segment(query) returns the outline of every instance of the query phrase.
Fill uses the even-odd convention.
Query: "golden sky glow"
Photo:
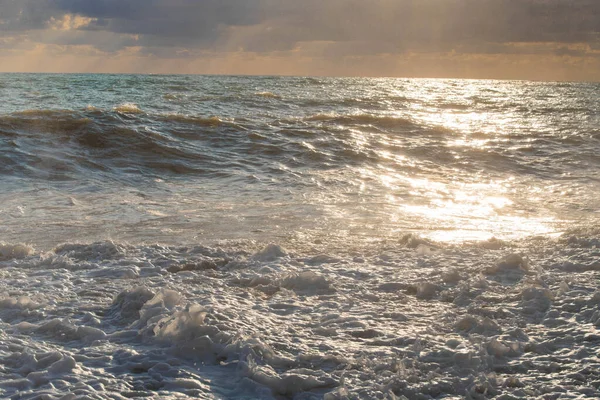
[[[551,80],[600,80],[600,2],[588,0],[563,1],[555,0],[378,0],[363,2],[353,0],[305,1],[301,5],[288,0],[215,0],[199,1],[187,0],[146,2],[139,0],[0,0],[0,71],[29,72],[109,72],[377,76],[446,77]]]

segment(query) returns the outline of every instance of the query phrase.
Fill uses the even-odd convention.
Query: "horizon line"
[[[48,71],[46,72],[18,71],[0,71],[0,75],[5,74],[50,75],[132,75],[155,76],[185,76],[230,77],[285,78],[311,78],[316,79],[320,78],[339,79],[397,79],[420,80],[448,80],[471,81],[490,81],[513,82],[552,83],[600,83],[600,80],[540,80],[520,78],[521,79],[507,78],[475,78],[453,77],[392,76],[342,75],[304,75],[282,74],[246,74],[242,73],[236,74],[196,73],[166,73],[158,72],[154,73],[150,72],[57,72]]]

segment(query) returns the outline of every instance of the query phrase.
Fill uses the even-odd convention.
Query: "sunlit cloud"
[[[93,22],[97,21],[97,19],[78,15],[70,14],[66,14],[59,18],[51,17],[48,24],[49,28],[53,30],[67,31],[80,29],[89,26]]]

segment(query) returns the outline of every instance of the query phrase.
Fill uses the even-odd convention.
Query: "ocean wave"
[[[225,122],[220,118],[218,116],[204,117],[191,116],[182,114],[174,113],[161,115],[160,114],[159,119],[166,122],[174,122],[190,124],[194,125],[203,126],[214,127],[222,125]]]
[[[257,96],[265,98],[274,99],[281,99],[282,97],[283,96],[270,92],[266,92],[266,91],[264,92],[257,92],[256,95]]]
[[[381,98],[353,97],[331,98],[322,98],[316,97],[314,98],[297,99],[296,102],[303,107],[327,109],[332,107],[339,108],[346,108],[350,109],[354,108],[359,109],[368,109],[374,111],[389,111],[389,104],[395,100],[382,97]],[[396,104],[396,108],[401,105]]]
[[[386,115],[360,114],[346,114],[328,113],[326,114],[316,114],[305,118],[306,121],[327,123],[330,124],[353,125],[372,125],[386,127],[406,127],[408,128],[416,126],[414,122],[406,118]]]
[[[81,129],[89,125],[91,120],[77,111],[65,110],[35,109],[13,113],[8,115],[0,116],[0,131],[7,135],[26,135],[43,132],[52,133],[61,133],[59,132]]]
[[[0,217],[9,216],[0,227],[1,240],[24,243],[37,236],[45,244],[64,234],[88,231],[92,240],[110,237],[137,242],[159,238],[174,243],[192,238],[286,237],[321,230],[336,238],[322,240],[343,248],[349,238],[361,242],[371,236],[375,241],[410,227],[416,231],[450,232],[464,239],[495,234],[504,239],[539,232],[546,234],[597,219],[595,196],[600,159],[594,150],[599,136],[595,125],[596,85],[564,90],[547,84],[441,81],[263,77],[91,76],[5,76],[11,89],[0,114],[0,195],[10,204],[0,207]],[[488,196],[506,198],[505,206],[481,206],[485,215],[476,210]],[[419,297],[439,298],[436,287],[414,286]],[[359,340],[376,333],[366,327],[351,334]],[[435,256],[439,251],[425,244],[420,251],[422,257]],[[80,196],[83,200],[73,205],[67,198]],[[41,98],[47,92],[56,97],[50,102]],[[338,282],[327,276],[326,280],[337,290]],[[298,290],[291,283],[280,292]],[[33,77],[36,94],[30,97]]]
[[[445,102],[441,101],[437,101],[433,104],[436,109],[445,110],[464,111],[473,109],[473,105],[469,103],[465,102],[466,103]],[[422,103],[429,106],[432,106],[432,104]]]
[[[190,89],[190,87],[186,85],[180,84],[176,84],[178,85],[167,85],[166,88],[168,90],[183,92],[191,90]]]
[[[183,98],[182,96],[175,94],[169,93],[167,93],[163,95],[163,98],[170,101],[179,100]]]
[[[95,108],[78,111],[66,110],[31,110],[0,117],[0,131],[5,136],[16,137],[29,140],[28,142],[21,141],[18,149],[8,149],[7,155],[14,163],[29,167],[38,174],[47,171],[54,173],[61,169],[75,173],[77,164],[85,169],[100,168],[105,171],[109,168],[123,169],[135,166],[147,169],[178,174],[195,173],[201,170],[197,165],[207,161],[207,157],[187,145],[183,145],[165,135],[143,126],[143,121],[123,121],[118,117],[121,112],[140,114],[139,108],[127,104],[120,109],[115,109],[116,114]],[[188,118],[179,120],[207,126],[218,125],[218,120],[214,119]],[[49,133],[54,139],[50,140]],[[58,167],[65,164],[65,168]],[[59,142],[61,147],[56,147]]]
[[[158,175],[209,175],[216,171],[221,175],[235,175],[237,166],[247,169],[260,165],[265,157],[272,159],[274,163],[288,155],[314,161],[314,154],[305,147],[293,142],[283,142],[268,135],[254,135],[246,126],[215,116],[207,117],[170,113],[146,113],[127,103],[122,108],[109,110],[89,106],[81,110],[29,110],[0,117],[0,136],[12,140],[18,139],[19,143],[11,148],[8,140],[2,145],[6,150],[2,157],[8,159],[1,171],[7,175],[19,170],[21,174],[52,180],[68,180],[90,171],[95,171],[121,180],[137,170],[139,177]],[[277,169],[269,169],[270,173],[285,173]],[[240,153],[250,157],[244,161],[240,158]]]

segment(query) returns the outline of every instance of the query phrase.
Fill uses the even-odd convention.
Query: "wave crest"
[[[127,102],[129,103],[123,103],[119,105],[114,108],[114,111],[121,113],[128,114],[140,114],[144,112],[141,109],[137,104]]]

